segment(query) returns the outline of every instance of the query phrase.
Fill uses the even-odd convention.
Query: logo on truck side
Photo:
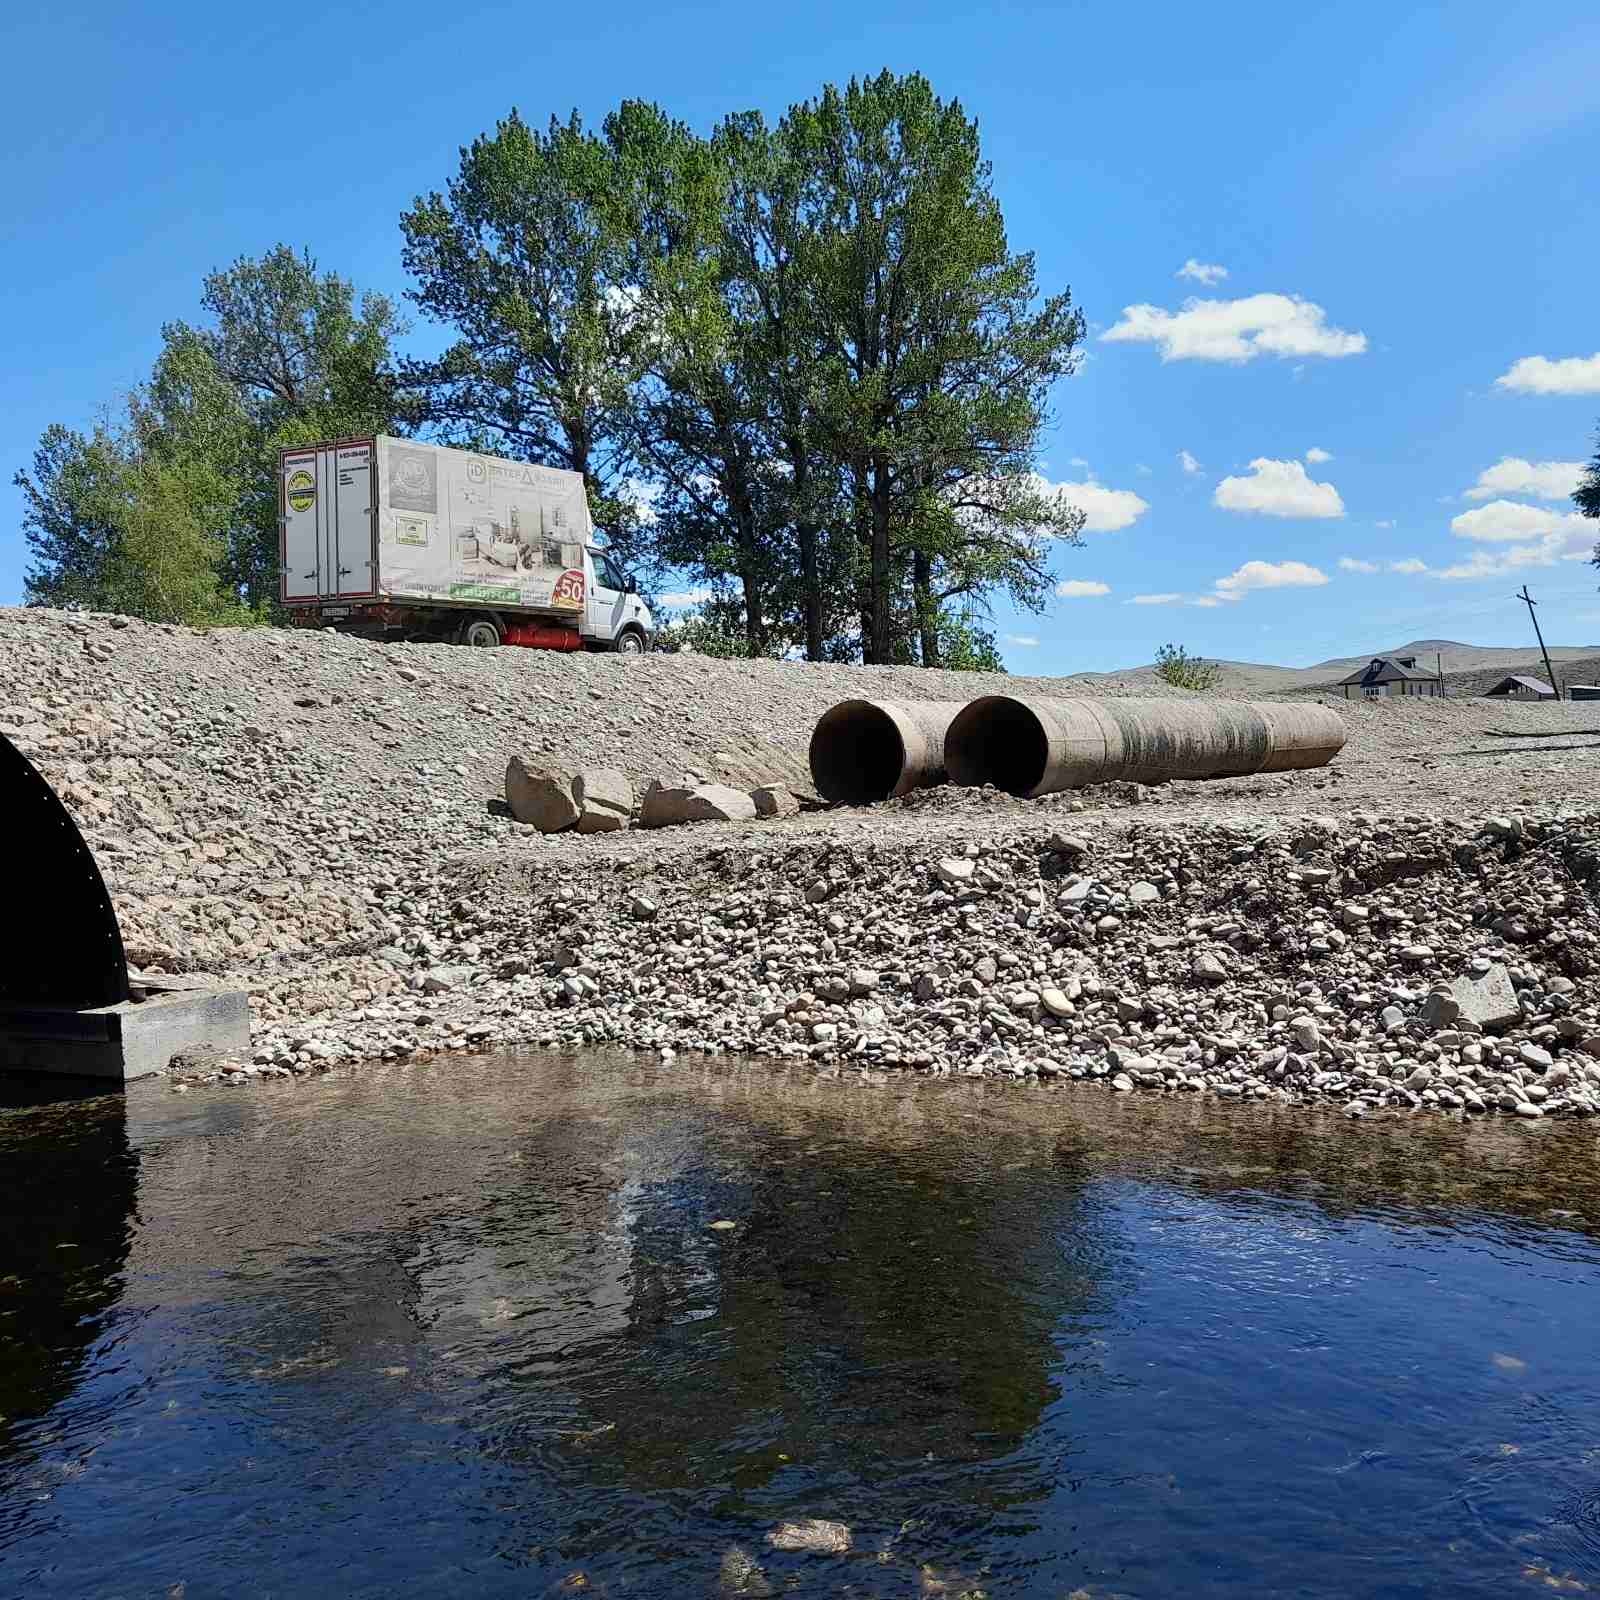
[[[287,501],[291,510],[297,513],[302,513],[311,509],[315,501],[316,495],[315,479],[310,472],[303,468],[296,470],[289,475],[286,486]]]
[[[583,609],[585,594],[585,578],[582,571],[574,569],[563,572],[552,587],[551,606],[567,609]]]

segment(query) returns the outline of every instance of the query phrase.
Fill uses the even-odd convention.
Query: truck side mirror
[[[638,586],[636,578],[630,574],[624,578],[624,592],[629,595],[635,595],[638,591]]]

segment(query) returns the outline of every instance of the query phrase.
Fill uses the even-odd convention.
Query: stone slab
[[[247,994],[243,991],[148,988],[148,999],[86,1010],[14,1004],[0,1008],[0,1070],[126,1083],[165,1070],[174,1054],[183,1050],[212,1050],[249,1060],[250,1018]]]
[[[1521,1019],[1522,1012],[1509,974],[1505,966],[1496,964],[1480,979],[1465,977],[1457,978],[1450,986],[1450,994],[1460,1007],[1459,1016],[1488,1031],[1493,1031],[1510,1026]]]

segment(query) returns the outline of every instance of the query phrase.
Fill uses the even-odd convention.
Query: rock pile
[[[398,1054],[451,1042],[632,1045],[661,1052],[730,1051],[808,1060],[833,1069],[1086,1080],[1112,1089],[1338,1104],[1357,1117],[1385,1107],[1543,1116],[1600,1110],[1600,1012],[1592,992],[1600,935],[1590,887],[1600,883],[1600,815],[1548,819],[1498,818],[1467,832],[1435,819],[1395,822],[1369,815],[1179,829],[1164,825],[991,837],[953,850],[869,842],[713,848],[663,865],[646,891],[619,870],[550,883],[528,903],[485,912],[474,867],[450,874],[417,933],[387,955],[406,976],[407,999],[372,1009],[340,1042],[339,1055]],[[292,1070],[305,1066],[307,1044],[273,1030],[257,1062]]]
[[[799,811],[799,800],[791,790],[780,784],[763,785],[749,792],[689,777],[674,785],[653,778],[639,798],[626,775],[613,769],[589,769],[570,774],[548,764],[515,754],[507,765],[505,799],[511,816],[547,835],[573,829],[579,833],[614,831],[632,826],[658,828],[693,822],[751,820],[758,816],[789,816]]]
[[[1600,821],[1592,797],[1600,711],[1582,706],[1350,705],[1351,745],[1329,771],[1017,801],[987,790],[938,790],[872,808],[790,816],[817,708],[841,697],[979,692],[984,679],[880,669],[377,646],[335,635],[149,627],[106,618],[0,610],[0,722],[75,813],[111,887],[132,963],[153,973],[200,975],[249,989],[259,1030],[247,1076],[306,1073],[336,1062],[523,1043],[746,1052],[835,1071],[969,1073],[1231,1097],[1547,1117],[1599,1105],[1593,885],[1600,867]],[[531,780],[553,773],[569,826],[548,836],[512,817],[502,798],[511,751]],[[694,795],[748,819],[650,831],[617,825],[646,806],[687,808]],[[1547,752],[1530,738],[1485,744],[1503,728],[1560,736]],[[1380,814],[1404,784],[1412,816]],[[661,771],[688,781],[648,788]]]

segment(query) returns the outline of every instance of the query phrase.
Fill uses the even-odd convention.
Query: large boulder
[[[579,811],[576,827],[579,834],[626,829],[633,815],[635,796],[632,781],[617,769],[583,769],[573,779],[572,794]]]
[[[505,798],[515,820],[535,826],[543,833],[558,832],[575,825],[582,810],[574,797],[572,776],[520,755],[513,755],[508,762],[505,779]]]
[[[751,791],[750,797],[754,804],[757,815],[764,817],[786,817],[796,814],[799,809],[799,804],[792,792],[784,785],[773,784],[760,787]]]
[[[654,779],[644,793],[639,820],[640,827],[652,828],[691,822],[724,820],[733,821],[754,819],[756,812],[755,804],[747,793],[719,784],[667,786]]]
[[[1493,1032],[1510,1026],[1521,1019],[1522,1011],[1508,970],[1502,964],[1495,964],[1480,978],[1460,977],[1450,985],[1450,995],[1458,1003],[1460,1017],[1475,1024],[1486,1031]]]

